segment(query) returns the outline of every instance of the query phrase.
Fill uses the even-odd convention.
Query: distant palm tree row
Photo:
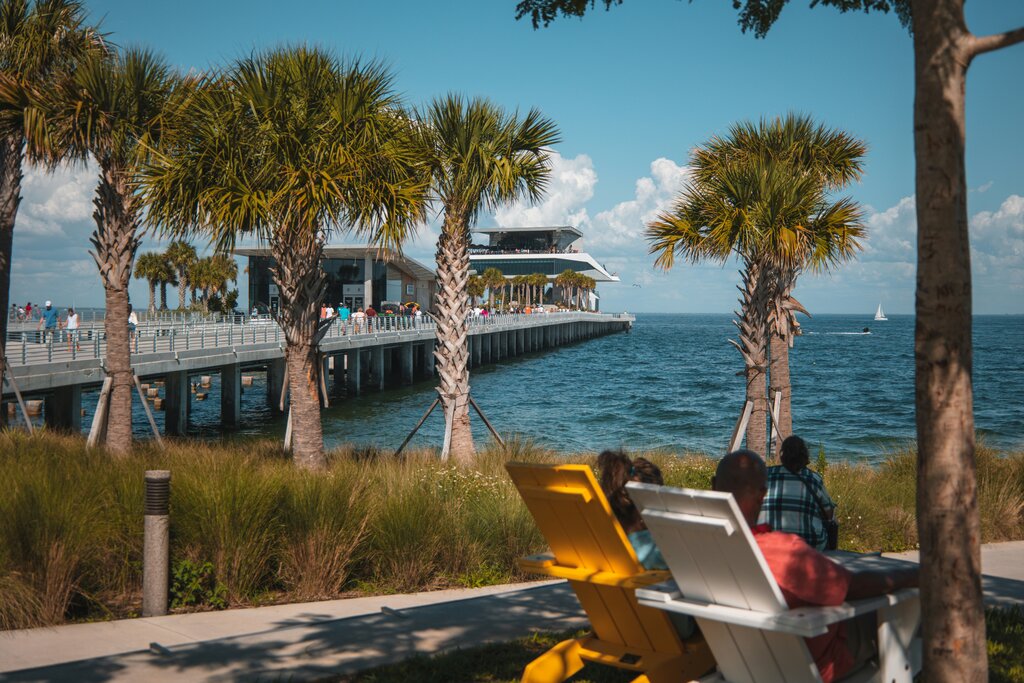
[[[179,296],[178,310],[186,310],[186,293],[191,292],[191,308],[199,307],[204,313],[212,311],[230,311],[234,309],[238,295],[237,289],[228,291],[228,281],[237,281],[238,267],[233,258],[222,253],[203,258],[198,258],[195,248],[181,240],[171,243],[165,252],[147,252],[140,255],[136,261],[134,273],[135,278],[148,281],[149,287],[149,313],[155,313],[158,309],[156,303],[156,288],[160,287],[160,311],[168,311],[166,287],[170,285],[178,287]]]
[[[542,273],[506,277],[500,269],[492,267],[486,269],[479,275],[471,275],[468,280],[467,292],[473,305],[487,293],[488,309],[508,310],[515,306],[521,309],[527,306],[541,305],[544,301],[546,288],[553,283],[560,291],[560,302],[566,307],[581,310],[591,310],[590,294],[596,289],[597,281],[593,278],[569,269],[565,270],[552,280]]]

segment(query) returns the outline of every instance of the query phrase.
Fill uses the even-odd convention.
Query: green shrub
[[[213,564],[209,562],[197,563],[187,559],[183,559],[174,563],[171,574],[170,601],[172,609],[196,606],[207,605],[216,609],[223,609],[227,607],[227,588],[216,579]]]

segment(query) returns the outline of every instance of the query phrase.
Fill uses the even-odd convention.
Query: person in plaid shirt
[[[767,493],[758,519],[759,523],[769,525],[773,530],[795,534],[801,537],[812,547],[822,551],[826,548],[827,536],[823,522],[823,514],[830,520],[834,514],[835,505],[826,490],[821,475],[809,469],[809,453],[805,442],[799,436],[791,436],[783,441],[780,456],[781,465],[769,467],[767,471]]]

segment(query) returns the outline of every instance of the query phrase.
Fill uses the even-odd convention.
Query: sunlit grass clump
[[[0,629],[63,623],[68,620],[123,617],[137,613],[141,605],[143,473],[147,468],[172,471],[171,521],[172,605],[187,609],[317,600],[350,595],[478,586],[528,579],[516,569],[516,558],[545,550],[545,544],[504,470],[505,461],[594,462],[594,455],[565,455],[521,441],[483,451],[474,471],[439,462],[432,451],[412,452],[399,461],[382,452],[341,449],[330,453],[327,471],[312,473],[298,470],[273,441],[227,444],[177,442],[164,451],[142,444],[128,458],[116,459],[76,438],[6,432],[0,438]],[[839,505],[842,547],[854,550],[903,550],[917,547],[915,520],[915,453],[905,448],[877,467],[831,464],[824,473],[828,488]],[[1024,538],[1024,454],[1002,454],[981,446],[978,451],[979,495],[984,542]],[[704,454],[645,453],[662,467],[668,485],[709,488],[716,460]]]

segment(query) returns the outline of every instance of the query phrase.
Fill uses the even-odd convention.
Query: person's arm
[[[917,566],[884,571],[876,570],[853,571],[847,592],[846,599],[850,601],[883,595],[904,588],[915,587],[919,586],[919,570]]]

